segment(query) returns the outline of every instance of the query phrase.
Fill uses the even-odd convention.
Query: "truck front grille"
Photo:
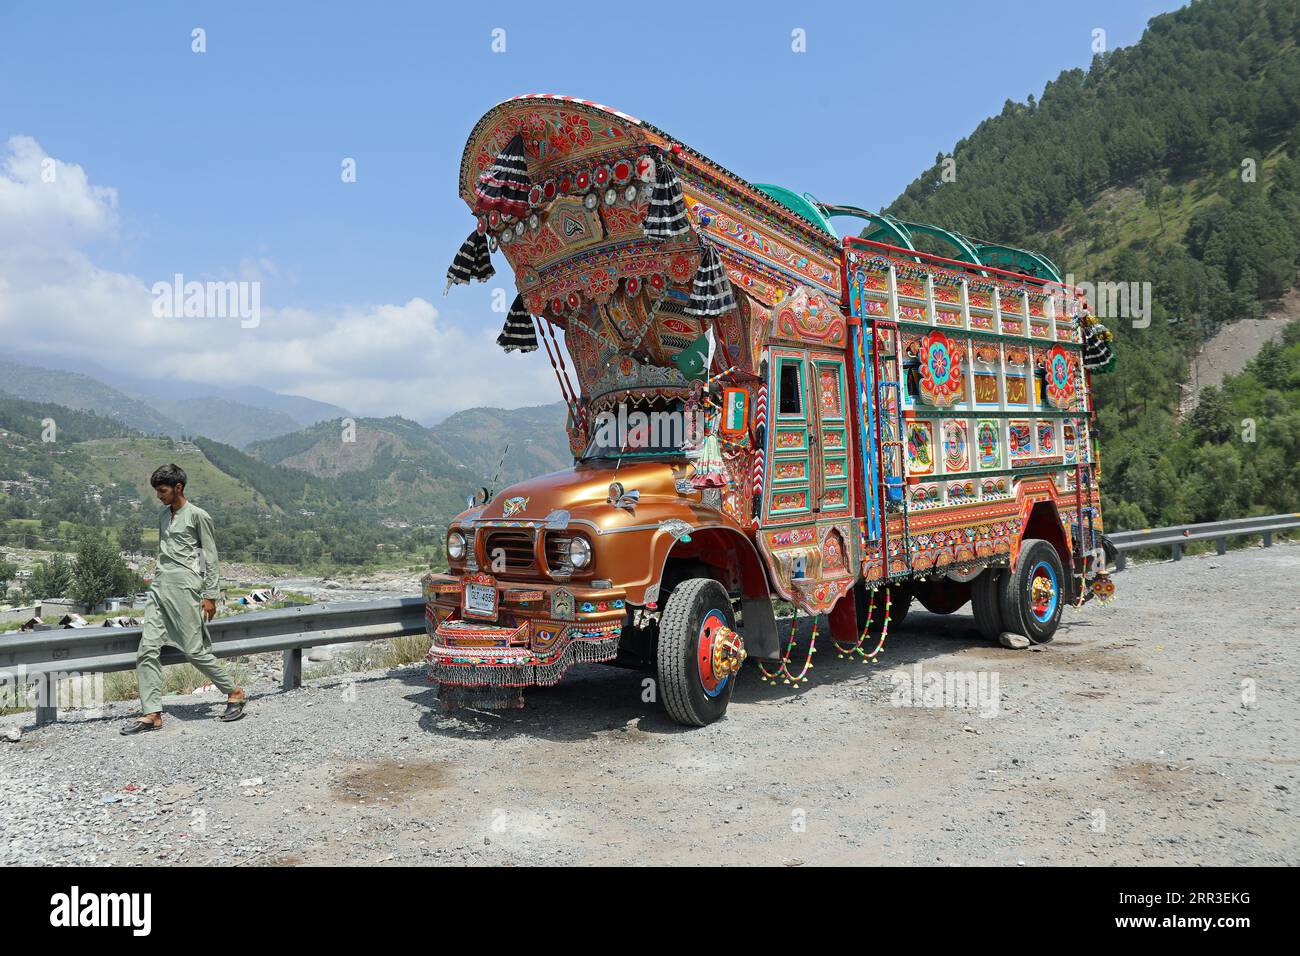
[[[493,530],[486,535],[484,553],[487,569],[493,573],[520,574],[537,571],[537,567],[534,548],[534,532],[530,530]],[[501,569],[497,559],[504,556],[505,566]]]
[[[548,533],[545,540],[545,556],[548,569],[553,575],[568,576],[572,574],[574,569],[570,561],[569,552],[572,536],[565,534]]]

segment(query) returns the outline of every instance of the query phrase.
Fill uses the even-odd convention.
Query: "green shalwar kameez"
[[[169,643],[178,648],[223,693],[230,694],[236,687],[223,664],[214,657],[204,626],[200,601],[219,597],[218,559],[212,519],[206,511],[188,501],[173,515],[169,506],[163,506],[159,515],[159,541],[157,570],[152,584],[137,656],[137,676],[143,714],[161,713],[162,707],[162,669],[160,658],[163,642]]]

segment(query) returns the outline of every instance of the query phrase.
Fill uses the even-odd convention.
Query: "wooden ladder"
[[[910,545],[910,529],[907,498],[905,442],[904,437],[901,386],[898,378],[886,380],[881,374],[878,330],[885,330],[892,338],[897,373],[902,375],[901,339],[896,321],[873,319],[870,323],[871,347],[877,406],[876,448],[881,489],[881,542],[886,578],[903,577],[911,572]],[[896,575],[891,571],[889,548],[889,518],[891,510],[902,515],[902,545],[901,550],[905,568]],[[895,504],[890,502],[888,481],[890,468],[895,463],[898,471],[900,501]],[[887,408],[887,389],[894,389],[895,413],[891,422],[893,438],[884,438]]]

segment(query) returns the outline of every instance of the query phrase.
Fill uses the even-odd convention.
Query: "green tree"
[[[79,538],[73,569],[72,595],[90,611],[109,597],[134,589],[135,577],[106,535],[96,532],[86,532]]]
[[[142,549],[142,527],[138,518],[133,515],[127,519],[118,536],[118,545],[120,550],[132,554],[139,554]]]
[[[26,592],[33,600],[66,597],[73,583],[73,571],[71,563],[63,553],[56,553],[50,561],[38,562],[35,566]]]
[[[0,558],[0,598],[4,598],[10,584],[14,579],[18,570],[17,564],[4,558]]]
[[[1159,231],[1163,236],[1165,227],[1162,201],[1165,189],[1163,182],[1156,175],[1150,175],[1143,180],[1143,196],[1145,205],[1158,213]]]
[[[1225,442],[1232,436],[1234,430],[1229,406],[1218,386],[1207,386],[1201,390],[1198,403],[1190,417],[1190,423],[1200,443],[1217,444]]]

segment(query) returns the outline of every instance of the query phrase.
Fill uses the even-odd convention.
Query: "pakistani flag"
[[[704,334],[692,342],[673,358],[673,362],[687,379],[706,379],[711,362],[715,346],[712,327],[708,327]]]

